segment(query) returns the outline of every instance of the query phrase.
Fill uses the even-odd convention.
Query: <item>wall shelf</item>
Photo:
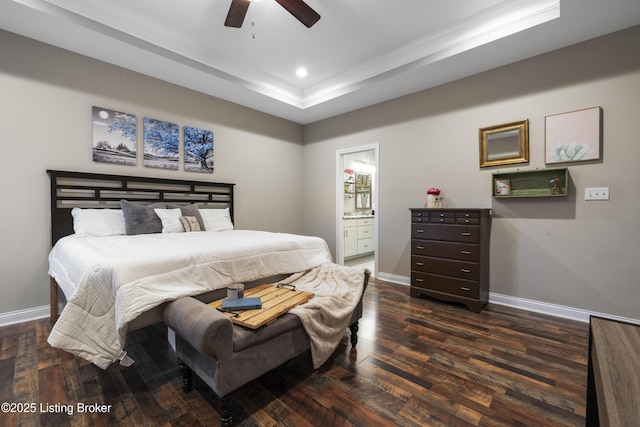
[[[568,185],[569,177],[567,168],[555,168],[551,169],[546,169],[527,171],[493,173],[492,192],[493,197],[502,199],[507,198],[546,197],[563,197],[568,195]]]

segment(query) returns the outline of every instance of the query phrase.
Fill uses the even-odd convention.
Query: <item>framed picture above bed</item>
[[[100,107],[92,106],[92,127],[93,131],[92,140],[92,148],[93,161],[135,166],[137,162],[137,119],[135,114],[126,113]]]
[[[212,131],[205,130],[187,126],[183,126],[184,144],[184,165],[185,171],[205,172],[212,173],[214,169],[214,145],[213,140],[214,136]]]
[[[174,123],[145,117],[143,120],[144,161],[144,166],[157,168],[177,170],[179,159],[179,126]]]

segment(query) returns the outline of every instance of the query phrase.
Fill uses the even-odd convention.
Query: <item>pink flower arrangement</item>
[[[430,195],[438,195],[440,194],[440,190],[437,188],[430,188],[427,190],[427,194]]]
[[[344,173],[348,174],[349,175],[354,175],[355,173],[356,172],[352,169],[344,169]]]

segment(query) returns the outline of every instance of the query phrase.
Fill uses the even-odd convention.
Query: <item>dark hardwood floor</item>
[[[426,299],[410,299],[407,287],[372,279],[365,296],[365,317],[361,320],[357,349],[350,348],[347,334],[333,356],[321,369],[313,371],[308,353],[293,360],[233,393],[235,420],[242,426],[572,426],[584,425],[587,367],[588,324],[576,322],[491,304],[478,315],[462,307]],[[127,351],[137,361],[130,369],[113,366],[104,371],[80,359],[50,347],[46,341],[50,327],[47,319],[0,328],[0,401],[21,412],[0,412],[0,426],[214,426],[219,424],[218,398],[194,375],[194,392],[182,393],[178,362],[167,341],[165,328],[158,325],[129,333]],[[103,405],[84,408],[79,403]]]

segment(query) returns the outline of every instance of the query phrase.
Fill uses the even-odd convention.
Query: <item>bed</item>
[[[331,257],[325,241],[317,237],[247,230],[235,230],[233,226],[234,202],[234,184],[48,170],[51,183],[51,235],[52,247],[49,258],[52,330],[48,340],[51,345],[85,358],[103,369],[116,362],[126,363],[125,342],[126,331],[161,321],[163,305],[183,296],[198,296],[206,300],[206,295],[236,283],[253,284],[278,279],[331,262]],[[154,211],[153,224],[149,232],[149,219]],[[188,232],[190,227],[199,232]]]

